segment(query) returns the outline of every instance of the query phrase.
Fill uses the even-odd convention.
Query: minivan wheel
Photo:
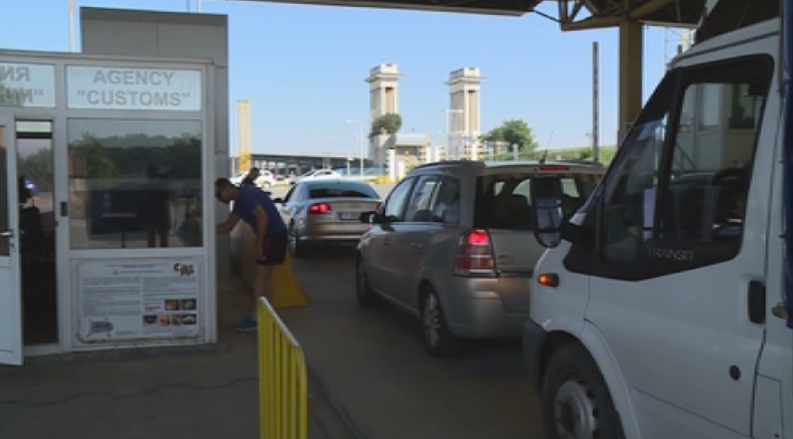
[[[377,299],[370,285],[368,277],[361,257],[358,256],[356,266],[356,294],[358,303],[361,307],[368,308],[372,307],[376,302]]]
[[[423,294],[422,313],[422,319],[425,346],[429,354],[439,357],[454,355],[462,351],[463,343],[462,339],[454,335],[448,327],[441,303],[435,291],[429,289]]]
[[[547,366],[547,371],[543,384],[541,399],[544,428],[549,439],[590,439],[603,438],[624,439],[621,423],[608,389],[596,364],[587,351],[579,344],[571,343],[560,348],[553,356]]]

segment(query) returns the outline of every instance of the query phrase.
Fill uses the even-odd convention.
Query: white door
[[[4,177],[0,179],[0,364],[22,365],[22,320],[21,297],[19,270],[19,252],[17,188],[16,157],[14,122],[12,117],[5,115],[0,115],[0,168],[4,173]]]
[[[624,143],[619,162],[614,163],[604,185],[598,261],[591,277],[591,296],[585,315],[606,342],[631,392],[632,402],[644,439],[694,437],[701,439],[726,439],[750,437],[752,426],[752,406],[757,364],[765,336],[763,297],[766,280],[766,246],[770,185],[771,151],[775,133],[775,119],[769,117],[761,134],[762,113],[753,110],[765,101],[774,70],[764,58],[746,58],[711,66],[693,68],[663,83]],[[685,130],[675,105],[679,98],[685,106],[720,109],[723,104],[732,117],[719,120],[719,131],[740,135],[734,139],[723,137],[717,142],[694,142],[695,153],[683,160],[676,130]],[[727,95],[729,102],[689,102]],[[765,114],[776,115],[777,101],[772,100]],[[718,93],[699,93],[704,86],[717,89]]]

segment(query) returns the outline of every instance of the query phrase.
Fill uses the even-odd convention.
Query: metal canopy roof
[[[627,19],[649,24],[668,26],[696,26],[704,9],[706,0],[247,0],[251,1],[273,1],[288,3],[340,6],[389,8],[452,12],[518,16],[533,12],[558,22],[561,28],[568,31],[612,27]],[[559,11],[554,16],[535,10],[542,3],[556,3]]]

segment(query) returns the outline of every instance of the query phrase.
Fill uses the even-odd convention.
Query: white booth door
[[[22,316],[19,268],[19,250],[16,157],[14,122],[12,117],[0,114],[0,168],[4,173],[4,177],[0,177],[0,364],[22,365]]]

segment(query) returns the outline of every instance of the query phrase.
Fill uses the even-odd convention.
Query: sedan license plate
[[[339,219],[343,221],[356,221],[358,220],[360,216],[358,213],[354,212],[340,212],[339,215]]]

